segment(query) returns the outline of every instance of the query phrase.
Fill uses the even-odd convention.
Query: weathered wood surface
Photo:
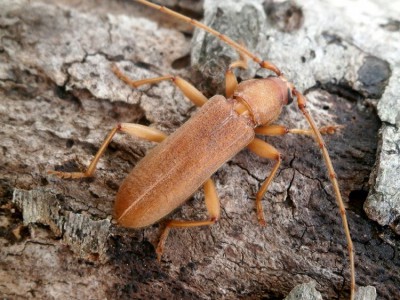
[[[110,70],[110,63],[119,62],[134,79],[170,73],[178,74],[190,80],[194,77],[188,62],[192,29],[158,13],[127,1],[2,1],[0,5],[0,173],[0,293],[2,297],[14,299],[25,298],[127,298],[158,299],[162,298],[207,299],[225,298],[270,299],[283,298],[295,285],[313,279],[317,281],[316,287],[326,299],[345,298],[348,292],[348,261],[345,240],[339,215],[319,152],[310,138],[294,136],[267,139],[284,154],[282,167],[264,201],[268,226],[261,229],[257,223],[254,208],[254,195],[263,179],[269,174],[272,164],[245,151],[223,166],[214,177],[221,200],[222,214],[220,222],[212,227],[175,231],[170,234],[163,262],[156,262],[154,248],[160,232],[160,223],[142,230],[130,230],[116,227],[111,220],[113,200],[123,178],[153,144],[120,135],[115,138],[99,166],[94,180],[61,180],[47,175],[46,171],[59,166],[67,171],[86,167],[108,131],[118,122],[135,122],[156,127],[168,133],[172,132],[196,111],[169,82],[133,90],[117,80]],[[370,17],[363,9],[357,16],[361,21],[352,21],[336,6],[307,1],[301,9],[306,26],[328,26],[324,35],[306,37],[288,32],[283,40],[270,39],[265,55],[277,62],[302,90],[306,90],[310,109],[320,125],[333,124],[345,125],[340,133],[326,139],[345,199],[349,200],[348,216],[356,250],[357,284],[376,286],[379,299],[399,298],[399,240],[390,229],[383,228],[367,218],[361,207],[369,190],[369,176],[375,160],[380,123],[373,106],[378,100],[357,89],[360,85],[343,85],[336,71],[345,76],[356,76],[369,55],[391,60],[373,50],[380,47],[352,45],[352,38],[337,27],[319,23],[311,17],[319,9],[331,17],[336,11],[338,23],[355,25]],[[201,192],[173,215],[183,219],[204,218],[205,211]],[[294,104],[285,110],[278,123],[301,128],[306,124]],[[184,11],[198,17],[202,12],[185,2]],[[310,51],[304,52],[298,45],[309,40]],[[268,21],[269,30],[282,30],[272,21]],[[391,15],[381,17],[382,24],[390,22]],[[325,46],[313,42],[323,38]]]

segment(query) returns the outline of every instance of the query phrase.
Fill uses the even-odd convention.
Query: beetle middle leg
[[[160,238],[156,251],[158,259],[160,262],[164,248],[165,242],[168,236],[169,232],[171,228],[182,228],[202,226],[212,225],[219,219],[220,215],[220,204],[216,189],[213,181],[210,177],[203,185],[204,189],[204,195],[206,207],[209,216],[208,220],[191,221],[189,220],[185,221],[181,220],[172,220],[168,221],[164,230]]]
[[[106,138],[103,142],[101,146],[85,172],[64,172],[52,170],[48,171],[49,174],[55,175],[61,178],[80,178],[91,177],[94,173],[98,162],[100,158],[104,153],[109,144],[114,136],[118,132],[124,132],[130,135],[145,139],[150,141],[157,142],[161,142],[167,135],[157,129],[138,124],[128,123],[122,123],[115,126],[110,132]]]
[[[142,85],[149,84],[154,84],[166,80],[171,80],[183,93],[187,98],[197,106],[200,107],[208,100],[206,96],[203,95],[200,91],[187,81],[182,78],[178,76],[170,75],[161,76],[161,77],[150,78],[139,80],[133,80],[126,76],[114,63],[112,66],[112,70],[117,77],[124,82],[132,87],[136,88]]]

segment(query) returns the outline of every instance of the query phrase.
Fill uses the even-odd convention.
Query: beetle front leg
[[[239,53],[240,57],[239,60],[235,61],[229,65],[229,67],[225,74],[225,93],[227,98],[229,98],[232,96],[238,85],[238,82],[236,77],[233,71],[234,68],[238,68],[247,69],[248,66],[246,57],[241,53]]]
[[[126,76],[114,63],[112,66],[112,70],[117,77],[124,82],[132,87],[136,88],[142,85],[149,84],[154,84],[166,80],[171,80],[182,92],[189,100],[197,106],[200,107],[208,100],[206,96],[203,95],[200,91],[187,81],[182,78],[178,76],[171,75],[161,76],[163,77],[150,78],[139,80],[133,80]]]
[[[220,215],[220,204],[215,185],[211,178],[204,183],[204,192],[205,202],[209,218],[208,220],[192,221],[171,220],[167,222],[166,226],[160,238],[156,251],[158,260],[160,261],[164,248],[167,237],[171,228],[182,228],[202,226],[211,225],[215,223],[219,219]]]
[[[314,131],[311,129],[305,129],[293,128],[291,129],[281,125],[268,125],[264,126],[256,127],[255,132],[257,134],[269,136],[281,136],[289,133],[296,134],[312,136],[314,136]],[[318,128],[318,129],[321,134],[334,134],[344,126],[338,125],[327,125],[329,126],[325,126]]]
[[[48,174],[52,174],[57,176],[61,178],[74,178],[72,179],[80,178],[91,177],[95,171],[98,162],[100,158],[104,153],[109,144],[114,136],[118,132],[124,132],[132,136],[134,136],[155,142],[160,142],[165,139],[167,135],[160,131],[154,128],[149,127],[138,124],[128,123],[121,123],[114,127],[103,142],[101,146],[85,172],[64,172],[52,170],[48,171]]]
[[[279,167],[281,163],[281,155],[276,148],[260,139],[256,138],[247,146],[249,150],[262,157],[275,160],[276,162],[269,176],[265,180],[256,195],[256,201],[257,217],[260,225],[265,226],[266,224],[265,218],[262,205],[262,200]]]

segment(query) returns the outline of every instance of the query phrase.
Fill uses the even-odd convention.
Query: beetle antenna
[[[155,4],[145,0],[135,0],[135,1],[143,4],[150,7],[172,16],[184,22],[201,29],[215,36],[233,48],[241,54],[248,57],[258,64],[263,68],[267,69],[274,72],[278,76],[283,75],[279,68],[272,63],[268,61],[263,60],[252,53],[244,46],[236,42],[227,36],[192,18],[190,18],[174,11],[166,7]]]
[[[303,95],[295,89],[293,89],[293,93],[297,98],[299,108],[302,112],[313,131],[315,139],[318,144],[322,154],[324,160],[328,170],[330,180],[333,187],[337,204],[339,208],[343,226],[345,233],[350,263],[351,279],[351,292],[350,299],[354,299],[355,289],[355,276],[354,255],[354,251],[353,244],[348,224],[344,202],[342,198],[337,179],[332,163],[321,134],[312,117],[306,108],[306,99],[304,95]]]

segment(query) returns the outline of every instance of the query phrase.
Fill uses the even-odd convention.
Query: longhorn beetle
[[[171,228],[211,225],[220,218],[220,205],[215,186],[210,176],[224,163],[245,147],[262,157],[274,160],[275,164],[270,174],[263,183],[256,195],[256,206],[258,222],[262,225],[266,225],[261,201],[281,164],[281,155],[273,146],[255,137],[256,134],[270,136],[283,135],[290,133],[309,135],[314,137],[322,153],[334,191],[337,203],[339,207],[348,247],[351,275],[351,293],[350,298],[354,300],[355,286],[355,274],[353,245],[349,229],[344,205],[339,188],[334,169],[321,134],[335,132],[336,126],[328,126],[318,129],[313,119],[306,108],[306,99],[272,62],[259,59],[245,47],[213,29],[199,22],[164,7],[142,0],[135,0],[139,2],[199,28],[215,36],[238,51],[240,59],[230,64],[226,73],[225,86],[226,97],[218,95],[208,99],[190,83],[179,77],[171,75],[135,81],[128,78],[115,64],[111,68],[118,78],[135,88],[145,84],[153,84],[165,80],[171,80],[195,106],[201,107],[196,114],[175,132],[169,136],[158,130],[138,124],[124,123],[116,125],[108,135],[85,172],[70,172],[48,171],[62,178],[80,178],[92,176],[99,159],[116,133],[121,132],[158,143],[135,167],[122,183],[116,197],[114,212],[114,217],[121,226],[136,228],[148,226],[162,219],[184,203],[197,189],[203,185],[209,219],[200,221],[190,221],[172,220],[168,221],[159,241],[156,251],[160,261],[166,239]],[[312,129],[307,130],[299,129],[289,129],[280,125],[271,125],[279,116],[284,105],[290,104],[296,96],[298,107]],[[247,57],[259,64],[259,66],[275,73],[276,77],[247,80],[239,84],[232,70],[236,68],[247,68]]]

